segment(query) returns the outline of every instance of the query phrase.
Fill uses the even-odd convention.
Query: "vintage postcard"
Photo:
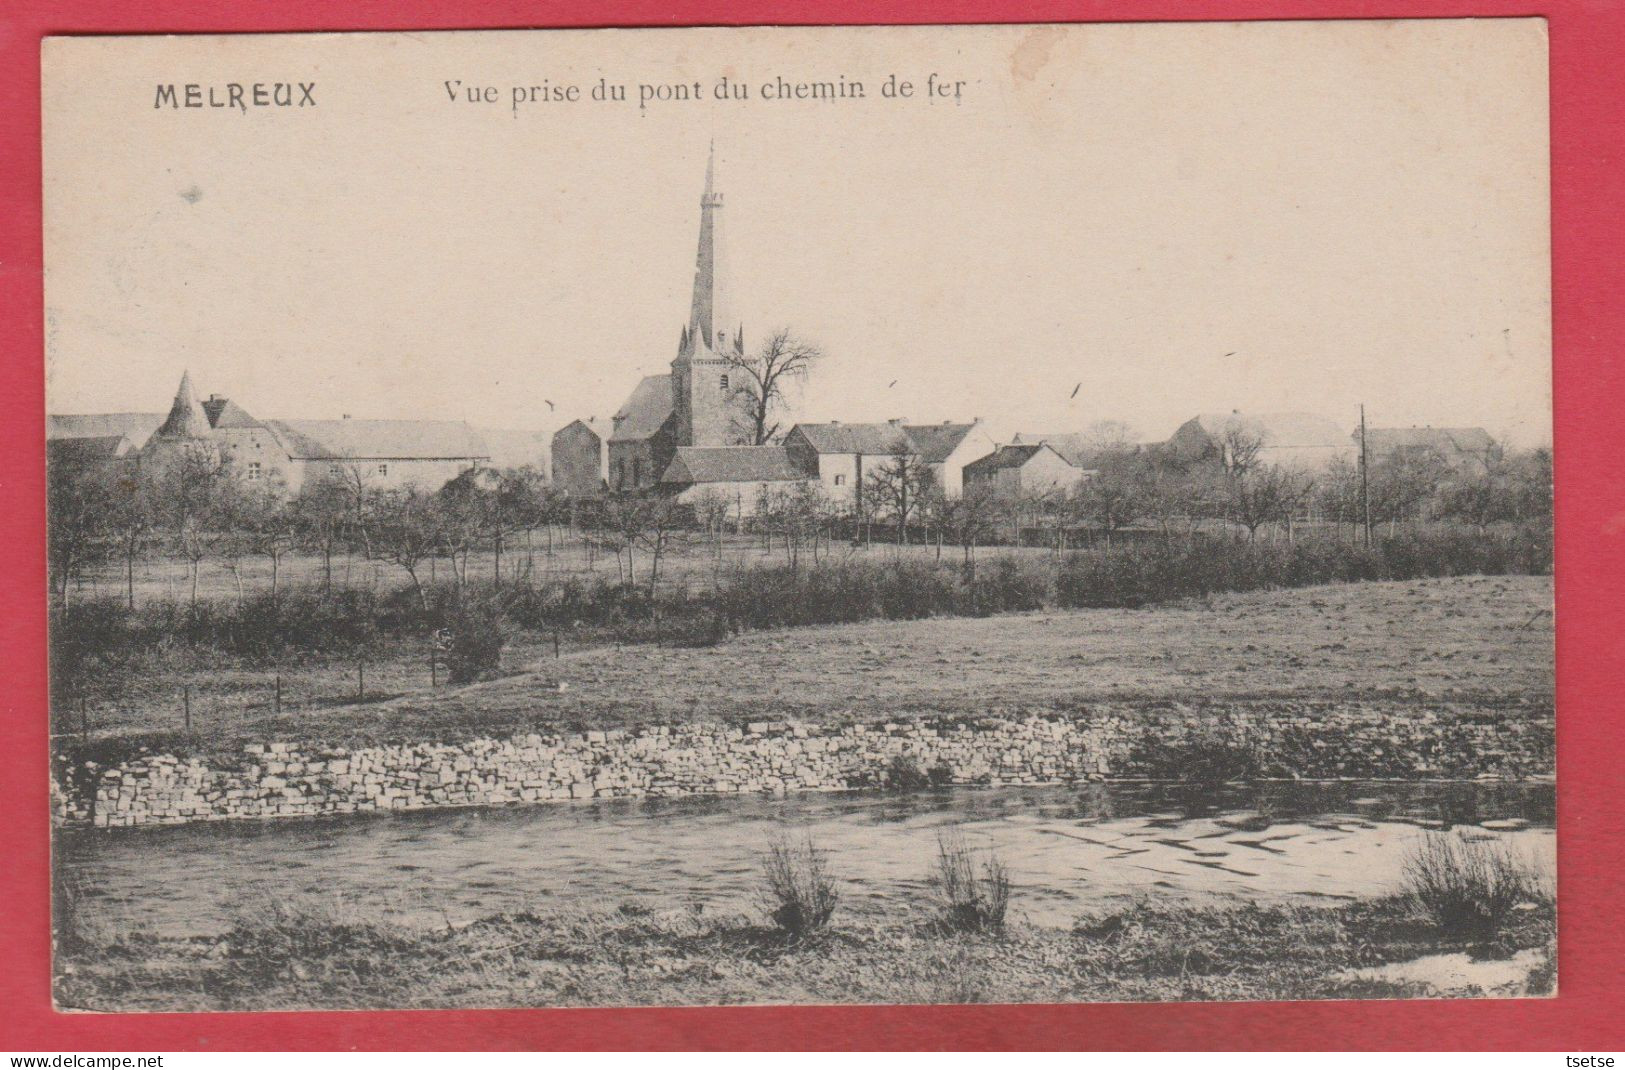
[[[43,53],[55,1001],[78,1011],[1227,1000],[1551,995],[1556,983],[1547,32],[1541,19],[1257,23],[776,28],[48,38]]]

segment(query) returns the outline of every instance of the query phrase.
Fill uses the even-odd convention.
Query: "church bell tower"
[[[673,407],[677,415],[678,446],[732,446],[740,441],[740,422],[736,400],[741,372],[736,363],[744,358],[742,328],[729,318],[722,221],[723,195],[716,190],[716,162],[713,142],[709,155],[702,198],[698,247],[690,319],[680,334],[678,354],[671,364]]]

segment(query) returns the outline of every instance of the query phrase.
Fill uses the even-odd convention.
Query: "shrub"
[[[1261,775],[1262,765],[1254,748],[1234,738],[1218,725],[1200,725],[1178,737],[1166,740],[1155,731],[1148,730],[1132,747],[1128,764],[1137,772],[1149,778],[1209,786],[1256,779]]]
[[[1003,934],[1010,895],[1010,884],[1006,868],[996,855],[990,852],[978,872],[973,855],[958,827],[939,834],[939,851],[936,869],[931,878],[940,906],[939,924],[949,931]]]
[[[762,890],[763,905],[773,923],[792,939],[801,940],[823,928],[832,916],[839,898],[835,886],[826,869],[824,853],[816,848],[809,837],[798,844],[782,837],[770,845],[764,859],[765,878]]]
[[[1478,943],[1488,942],[1500,932],[1511,911],[1521,904],[1547,896],[1540,874],[1500,842],[1467,839],[1459,830],[1449,833],[1427,831],[1403,860],[1404,892],[1445,935]]]
[[[445,655],[449,681],[453,684],[469,683],[491,675],[499,669],[502,651],[507,641],[507,623],[498,604],[494,600],[470,599],[457,611],[450,624],[450,643]]]
[[[892,757],[879,777],[882,786],[890,790],[907,791],[939,786],[951,781],[951,769],[939,764],[926,771],[914,755],[900,754]]]

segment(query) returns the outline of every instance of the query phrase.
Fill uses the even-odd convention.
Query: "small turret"
[[[210,422],[202,406],[195,399],[188,370],[184,372],[167,418],[156,434],[168,438],[206,438],[210,432]]]

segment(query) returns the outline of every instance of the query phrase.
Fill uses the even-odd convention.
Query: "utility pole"
[[[1368,472],[1368,458],[1365,411],[1363,402],[1360,407],[1360,456],[1359,463],[1362,510],[1363,542],[1365,547],[1370,548],[1372,537]]]

